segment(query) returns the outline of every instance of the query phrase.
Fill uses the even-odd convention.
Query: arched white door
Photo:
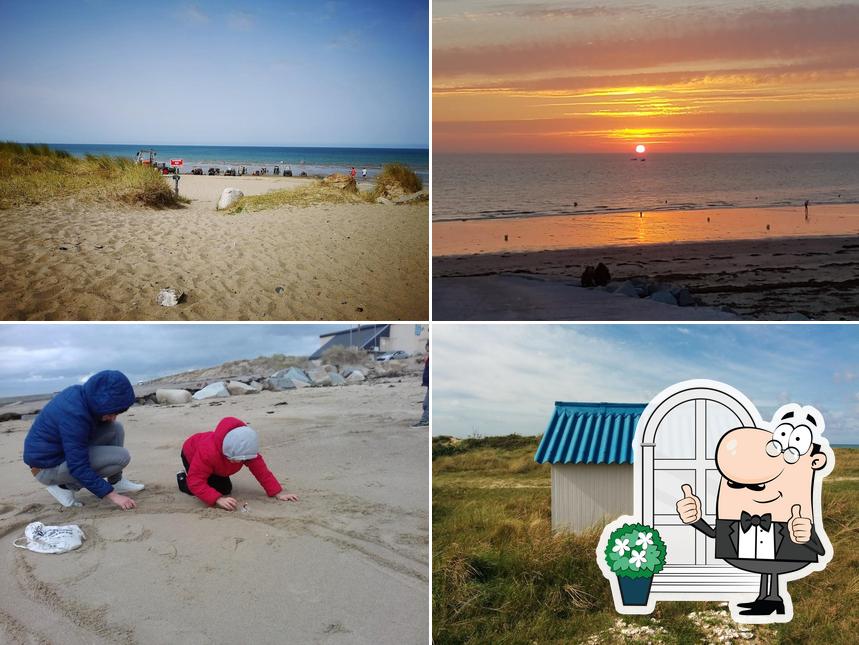
[[[715,451],[719,440],[727,431],[741,426],[755,427],[756,411],[750,410],[748,403],[722,391],[704,387],[693,387],[676,393],[662,401],[644,421],[644,427],[638,432],[641,482],[639,506],[643,523],[656,526],[667,546],[666,567],[654,578],[652,594],[696,593],[706,586],[707,592],[742,593],[757,591],[758,577],[741,571],[715,557],[715,541],[693,528],[682,523],[676,511],[676,503],[682,496],[681,485],[689,484],[701,500],[704,519],[712,526],[716,518],[716,502],[720,479],[715,463]]]

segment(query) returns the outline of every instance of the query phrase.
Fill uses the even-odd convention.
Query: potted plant
[[[647,605],[653,576],[662,570],[666,555],[666,546],[655,528],[643,524],[633,523],[622,525],[610,534],[605,550],[605,559],[610,569],[616,574],[624,605],[637,606]]]

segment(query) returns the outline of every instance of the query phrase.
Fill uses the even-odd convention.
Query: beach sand
[[[269,177],[217,177],[182,175],[179,193],[193,200],[186,208],[157,210],[89,203],[73,200],[0,211],[0,317],[13,320],[423,320],[428,318],[428,205],[318,205],[305,208],[283,207],[267,211],[226,215],[214,210],[223,187],[237,187],[248,195],[305,183],[305,179]],[[175,307],[160,307],[155,301],[160,288],[174,287],[187,293],[186,301]]]
[[[599,216],[592,222],[584,222],[581,237],[572,234],[579,217],[524,219],[514,221],[529,238],[516,244],[530,250],[500,252],[504,228],[511,220],[453,223],[433,226],[433,290],[434,318],[456,317],[464,288],[479,293],[481,280],[485,280],[490,293],[495,287],[489,279],[508,274],[567,285],[578,284],[584,268],[604,261],[616,281],[642,277],[687,288],[713,312],[725,306],[743,318],[779,320],[789,317],[848,321],[859,316],[859,206],[820,207],[811,208],[808,236],[788,232],[804,225],[803,209],[736,209],[732,211],[691,211],[687,213]],[[647,320],[653,312],[644,301],[630,299],[608,312],[590,300],[576,310],[566,305],[565,313],[581,320]],[[454,239],[454,227],[470,225],[457,243],[459,248],[472,247],[479,224],[493,241],[482,243],[493,252],[445,256],[435,255],[454,247],[437,239]],[[545,314],[544,319],[554,319],[552,301],[534,290],[532,303],[520,298],[519,309],[538,308]],[[699,319],[707,310],[695,312],[692,308],[675,308],[666,319]],[[623,243],[638,226],[648,233],[635,242]],[[705,237],[708,216],[718,233],[716,238]],[[476,299],[468,315],[479,320],[482,308]],[[583,289],[568,287],[571,299]],[[772,222],[769,233],[764,222]]]
[[[137,509],[125,512],[82,491],[83,508],[61,509],[34,480],[20,458],[28,421],[0,423],[0,532],[5,584],[0,585],[0,643],[186,643],[427,643],[428,633],[428,453],[426,430],[407,427],[418,417],[424,391],[417,375],[336,388],[318,388],[217,399],[178,406],[135,406],[120,418],[133,459],[125,474],[148,487],[135,495]],[[286,490],[300,495],[298,504],[269,499],[246,469],[233,477],[233,497],[248,504],[248,513],[214,510],[177,490],[175,480],[182,441],[193,432],[209,430],[224,416],[238,416],[260,432],[261,453]],[[37,520],[49,525],[78,523],[88,537],[81,549],[61,555],[39,554],[10,546],[28,522]]]

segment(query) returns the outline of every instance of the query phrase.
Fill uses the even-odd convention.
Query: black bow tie
[[[747,511],[742,511],[740,520],[741,528],[744,533],[748,531],[753,526],[760,526],[762,530],[767,531],[769,530],[772,522],[770,512],[760,516],[758,515],[750,515]]]

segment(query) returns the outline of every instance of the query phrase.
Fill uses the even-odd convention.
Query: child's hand
[[[237,509],[238,505],[237,501],[234,498],[225,496],[220,498],[216,501],[216,505],[225,510],[230,511],[234,511]]]
[[[281,493],[275,496],[277,499],[283,501],[293,501],[297,502],[299,499],[297,495],[288,493]]]

